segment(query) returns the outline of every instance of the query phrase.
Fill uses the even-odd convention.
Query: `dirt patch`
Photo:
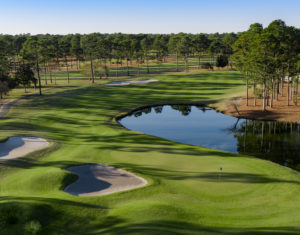
[[[254,106],[254,100],[253,93],[249,93],[248,106],[246,106],[246,97],[245,95],[239,99],[233,101],[231,100],[226,103],[226,108],[220,110],[227,114],[233,116],[251,119],[262,120],[272,120],[290,122],[296,122],[300,123],[300,104],[298,100],[298,105],[296,105],[290,100],[289,104],[291,105],[287,106],[287,98],[286,93],[287,87],[285,89],[282,97],[279,93],[278,100],[274,99],[273,107],[271,108],[268,106],[266,111],[262,111],[262,99],[256,99],[256,106]]]

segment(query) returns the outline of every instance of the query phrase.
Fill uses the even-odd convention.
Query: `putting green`
[[[9,210],[21,217],[16,224],[9,224],[0,228],[6,233],[22,234],[25,224],[32,220],[37,221],[41,224],[41,234],[50,234],[55,232],[75,234],[201,234],[265,234],[276,233],[297,234],[300,230],[300,173],[267,161],[260,160],[252,157],[240,156],[215,150],[181,144],[127,130],[118,124],[113,118],[137,107],[150,104],[191,103],[216,104],[244,89],[241,75],[236,72],[215,72],[211,73],[172,74],[153,76],[160,82],[148,84],[117,87],[108,87],[97,84],[81,84],[50,90],[42,97],[31,97],[16,104],[6,118],[0,121],[1,138],[16,135],[43,136],[57,143],[49,148],[26,157],[6,162],[1,162],[0,175],[0,223]],[[98,197],[79,197],[67,194],[62,190],[69,184],[76,181],[77,177],[65,169],[71,166],[96,163],[111,165],[131,172],[147,180],[149,184],[145,187]],[[222,174],[218,173],[220,167],[224,168]]]

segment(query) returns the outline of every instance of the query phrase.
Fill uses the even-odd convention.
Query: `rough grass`
[[[41,151],[22,158],[6,162],[0,162],[0,217],[6,213],[19,215],[26,212],[22,219],[11,220],[16,222],[11,223],[4,220],[6,234],[24,234],[24,229],[36,224],[41,234],[122,234],[297,234],[300,230],[300,173],[267,161],[205,148],[180,144],[127,130],[114,121],[113,117],[142,105],[174,102],[183,103],[194,102],[215,104],[243,89],[242,76],[236,72],[215,72],[210,73],[173,74],[154,76],[161,82],[142,85],[134,85],[122,87],[105,87],[98,84],[82,84],[50,90],[42,97],[37,96],[22,100],[12,109],[7,119],[0,120],[1,137],[23,134],[45,137],[56,143],[50,149]],[[99,197],[76,197],[63,192],[65,186],[77,178],[64,168],[86,163],[103,163],[126,169],[147,179],[150,184],[146,187]],[[221,165],[224,169],[221,175],[217,172]]]

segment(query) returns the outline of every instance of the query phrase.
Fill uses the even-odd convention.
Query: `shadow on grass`
[[[46,198],[42,200],[39,198],[28,198],[28,200],[23,200],[26,198],[21,198],[1,197],[0,200],[5,202],[0,202],[0,234],[10,235],[9,234],[15,235],[22,234],[37,234],[35,233],[30,233],[26,228],[27,224],[33,221],[40,226],[36,227],[38,234],[86,234],[89,228],[88,224],[95,219],[95,215],[85,214],[85,216],[81,216],[78,209],[77,213],[71,213],[67,209],[69,205],[65,205],[65,201],[60,200],[58,201],[53,201],[53,199]],[[89,207],[89,209],[97,210],[105,216],[105,211],[100,208]],[[82,205],[82,207],[87,207],[87,205]]]
[[[34,202],[47,203],[51,203],[56,204],[62,206],[71,206],[88,208],[99,209],[109,209],[105,206],[101,206],[93,204],[86,203],[74,201],[69,200],[52,198],[44,197],[24,197],[4,196],[0,196],[0,202],[9,201],[16,201],[29,203]]]
[[[215,95],[225,94],[227,90],[238,86],[242,84],[234,81],[223,82],[217,79],[212,83],[210,79],[206,80],[207,77],[211,78],[211,74],[205,73],[201,74],[165,75],[170,79],[166,81],[162,79],[158,83],[153,84],[125,87],[103,87],[98,85],[86,88],[76,88],[63,91],[59,91],[53,94],[46,94],[41,97],[28,97],[28,99],[36,100],[34,102],[18,104],[19,108],[29,106],[32,108],[36,107],[43,108],[50,108],[54,105],[56,109],[63,108],[74,108],[75,105],[77,109],[84,108],[88,111],[89,108],[96,108],[100,103],[105,105],[105,108],[120,106],[128,105],[129,103],[136,104],[145,101],[147,101],[142,103],[151,103],[159,100],[162,101],[167,97],[179,101],[183,99],[193,97],[193,94],[197,94],[197,97],[202,100],[210,96]],[[234,75],[238,81],[242,76],[238,75],[217,73],[214,77],[222,79],[226,76],[232,78]],[[200,78],[194,81],[186,80],[188,78]],[[177,96],[181,94],[181,98]],[[100,97],[95,99],[96,96]]]
[[[268,227],[246,228],[227,228],[209,227],[193,224],[192,222],[174,221],[170,220],[154,221],[156,220],[143,223],[128,224],[126,221],[121,219],[117,217],[107,217],[102,224],[95,227],[99,232],[92,233],[95,234],[114,234],[112,235],[121,234],[174,234],[178,235],[193,234],[226,234],[231,235],[235,234],[248,235],[253,235],[258,234],[258,235],[281,234],[299,234],[299,228],[295,227]]]
[[[226,94],[227,90],[241,85],[231,78],[235,77],[238,82],[242,75],[236,74],[216,73],[213,77],[217,79],[212,83],[211,73],[202,73],[200,74],[163,75],[161,80],[155,84],[150,84],[138,86],[124,87],[104,87],[100,85],[96,85],[89,87],[65,87],[66,90],[59,90],[54,93],[45,93],[42,97],[36,96],[27,97],[28,102],[20,102],[14,107],[15,111],[0,124],[0,129],[5,130],[37,130],[51,136],[55,136],[55,140],[59,142],[73,142],[69,139],[76,137],[79,141],[83,131],[96,125],[103,125],[115,128],[119,125],[111,122],[112,117],[122,110],[127,111],[138,106],[149,104],[175,103],[187,103],[196,101],[205,103],[212,102],[212,98]],[[228,81],[223,81],[226,76],[232,79]],[[91,138],[97,139],[98,135],[94,134]],[[187,79],[190,76],[196,80]],[[85,138],[81,139],[87,144]]]
[[[14,201],[0,204],[0,208],[1,234],[25,234],[25,224],[31,221],[37,221],[42,225],[37,234],[109,234],[113,235],[126,234],[174,234],[178,235],[193,234],[227,234],[231,235],[235,234],[250,235],[257,234],[261,235],[278,234],[299,234],[299,228],[293,227],[269,227],[247,228],[230,228],[208,227],[195,224],[191,222],[176,220],[153,220],[140,223],[133,223],[117,216],[108,216],[100,211],[100,213],[84,213],[86,212],[72,214],[67,210],[63,210],[64,206],[59,210],[54,208],[52,204],[40,204],[40,202],[22,202]]]
[[[287,180],[271,177],[267,175],[256,174],[233,172],[235,173],[225,172],[212,172],[206,173],[186,171],[179,171],[167,170],[159,168],[147,167],[134,164],[121,163],[119,164],[115,164],[113,165],[120,168],[124,168],[133,172],[150,177],[159,177],[170,180],[178,180],[195,179],[199,179],[204,181],[220,183],[224,182],[239,183],[257,184],[262,183],[264,184],[269,183],[283,183],[296,184],[300,184],[300,179],[299,181],[293,180]]]

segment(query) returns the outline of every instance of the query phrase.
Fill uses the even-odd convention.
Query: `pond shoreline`
[[[125,126],[121,125],[119,121],[123,118],[129,115],[131,115],[135,112],[141,109],[145,109],[146,108],[162,106],[173,105],[191,105],[211,108],[217,110],[215,111],[222,112],[220,111],[219,111],[215,108],[209,105],[216,103],[217,102],[213,100],[211,101],[202,101],[182,102],[183,103],[177,102],[174,103],[170,102],[158,103],[142,105],[133,107],[130,110],[130,108],[126,108],[127,111],[122,111],[121,109],[120,113],[113,117],[112,120],[120,124],[120,126],[124,127]],[[127,110],[129,109],[129,111]]]
[[[149,105],[139,108],[118,116],[117,121],[124,128],[128,130],[163,139],[170,141],[193,146],[201,146],[206,148],[228,152],[234,154],[240,154],[270,160],[284,166],[295,169],[299,169],[299,156],[296,152],[298,140],[293,137],[299,134],[299,124],[289,123],[285,122],[254,120],[237,117],[219,111],[208,105],[200,104],[177,104],[175,105]],[[285,150],[288,145],[294,154]],[[284,137],[285,141],[280,141]]]
[[[121,111],[110,119],[113,122],[126,129],[120,122],[121,119],[127,116],[131,115],[135,112],[142,109],[156,107],[160,106],[177,105],[187,105],[205,107],[213,109],[217,112],[233,117],[240,119],[246,119],[252,121],[276,121],[281,122],[300,123],[300,104],[299,107],[299,119],[298,121],[294,121],[282,118],[277,118],[268,114],[273,114],[273,112],[267,109],[268,110],[264,112],[260,110],[256,113],[262,115],[252,115],[249,113],[244,113],[243,115],[239,115],[231,105],[229,100],[226,101],[226,107],[221,108],[217,106],[218,102],[214,100],[210,101],[203,101],[181,102],[174,102],[176,103],[169,102],[149,104],[137,106],[131,108],[126,108],[127,111]],[[248,107],[244,105],[245,106],[241,106],[241,111],[244,108],[250,108],[250,104]],[[259,105],[255,107],[261,108]],[[244,97],[239,99],[245,99]]]

